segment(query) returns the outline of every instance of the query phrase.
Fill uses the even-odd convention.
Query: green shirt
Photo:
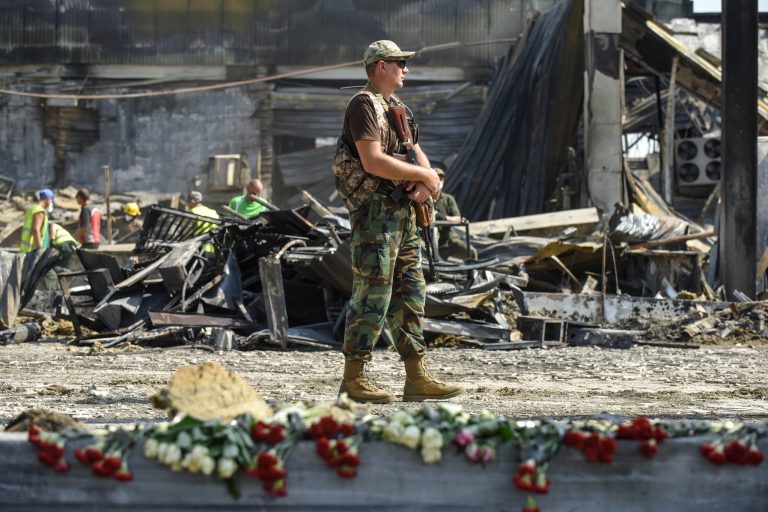
[[[228,206],[242,215],[247,218],[251,218],[256,216],[267,209],[267,208],[258,202],[251,202],[246,199],[246,195],[240,195],[231,199]]]
[[[444,220],[449,216],[459,216],[461,215],[455,198],[451,195],[443,192],[435,204],[435,208],[436,218],[439,220]],[[451,228],[447,226],[439,228],[439,246],[445,246],[448,242]]]

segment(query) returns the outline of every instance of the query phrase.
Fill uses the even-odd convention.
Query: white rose
[[[181,462],[181,466],[189,471],[194,473],[198,472],[199,468],[196,458],[192,453],[188,453]]]
[[[455,416],[462,412],[462,405],[448,402],[438,404],[438,408],[443,410],[452,416]]]
[[[412,449],[416,449],[419,443],[421,436],[421,432],[419,428],[415,425],[411,425],[406,428],[403,434],[400,439],[400,443]]]
[[[192,449],[192,454],[196,457],[200,458],[204,457],[208,455],[208,449],[206,446],[202,445],[195,445]]]
[[[154,438],[149,438],[145,443],[143,449],[144,456],[150,459],[155,459],[158,455],[158,449],[159,445],[158,441]]]
[[[175,444],[169,444],[167,451],[166,451],[164,463],[171,466],[177,465],[180,463],[182,454],[181,448]]]
[[[206,475],[211,475],[216,465],[214,459],[208,456],[202,458],[200,464],[202,473]]]
[[[389,422],[385,427],[382,433],[384,440],[389,442],[398,443],[404,432],[405,428],[401,423],[397,422]]]
[[[395,422],[405,426],[411,425],[415,422],[412,416],[408,411],[401,410],[396,413],[390,417],[390,422]]]
[[[432,427],[427,427],[424,431],[422,435],[421,440],[422,447],[426,448],[439,449],[443,446],[443,437],[441,433],[436,429]]]
[[[157,453],[157,460],[161,462],[161,463],[165,463],[165,458],[167,454],[168,449],[170,445],[167,443],[162,442],[158,444]]]
[[[225,479],[230,477],[234,474],[237,469],[237,466],[234,460],[227,458],[221,458],[218,462],[218,473],[220,478]]]
[[[432,448],[424,447],[421,452],[422,457],[424,464],[434,464],[441,461],[441,450],[437,448]]]

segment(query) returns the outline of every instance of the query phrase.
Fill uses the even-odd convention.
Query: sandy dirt
[[[625,416],[728,418],[768,420],[768,347],[752,346],[703,346],[699,349],[637,347],[627,350],[574,347],[512,351],[487,351],[463,348],[435,348],[429,352],[429,365],[435,375],[464,384],[468,393],[453,400],[472,413],[486,410],[511,417],[586,416],[605,412]],[[337,391],[343,363],[340,352],[312,350],[229,352],[209,352],[187,348],[89,353],[89,349],[50,341],[0,347],[0,421],[3,425],[27,408],[40,407],[71,415],[91,425],[164,420],[164,412],[153,409],[147,397],[168,383],[174,371],[184,365],[214,361],[239,373],[269,400],[332,399]],[[395,353],[377,349],[371,373],[380,385],[400,395],[405,372]],[[388,405],[370,406],[371,412],[383,414],[418,405],[397,402]]]

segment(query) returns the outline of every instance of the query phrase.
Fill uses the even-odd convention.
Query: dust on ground
[[[627,416],[725,418],[768,420],[768,382],[764,370],[768,365],[768,348],[761,345],[748,346],[716,345],[692,349],[664,348],[641,346],[626,350],[579,347],[501,351],[440,347],[429,350],[428,365],[436,376],[465,385],[467,394],[452,400],[475,414],[484,410],[514,418],[552,416],[582,417],[605,413]],[[327,400],[336,397],[344,359],[338,351],[309,350],[208,352],[189,348],[97,351],[50,341],[0,347],[0,421],[3,425],[27,408],[45,408],[71,415],[88,424],[129,423],[164,420],[164,412],[152,408],[147,396],[169,383],[174,371],[185,365],[214,361],[238,373],[267,399],[276,401]],[[405,373],[396,353],[377,349],[369,372],[380,385],[400,395]],[[399,402],[369,406],[372,413],[389,414],[403,407],[416,408],[418,404]]]

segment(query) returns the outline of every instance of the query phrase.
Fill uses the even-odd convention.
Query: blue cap
[[[38,200],[49,199],[55,204],[55,197],[53,192],[49,189],[42,189],[38,191]]]

